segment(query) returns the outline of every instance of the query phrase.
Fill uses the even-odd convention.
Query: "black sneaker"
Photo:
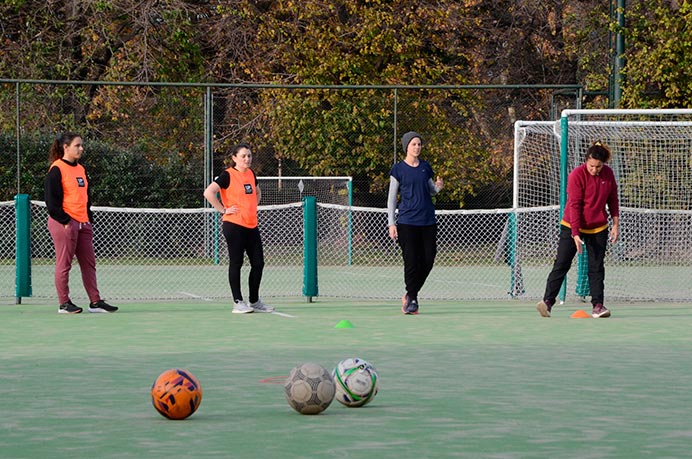
[[[58,313],[63,314],[78,314],[82,312],[83,310],[82,308],[77,306],[70,301],[72,300],[68,300],[68,302],[61,304],[59,307]]]
[[[88,310],[92,313],[112,313],[117,311],[119,308],[108,304],[102,300],[97,301],[99,302],[94,303],[90,303]]]
[[[402,312],[407,315],[414,315],[418,314],[418,305],[417,300],[411,300],[406,294],[405,299],[405,303],[403,307],[402,308]]]

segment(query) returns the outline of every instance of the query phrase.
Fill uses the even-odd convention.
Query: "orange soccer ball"
[[[198,408],[202,399],[202,389],[199,381],[190,371],[175,368],[167,370],[160,374],[154,382],[151,389],[151,397],[154,408],[163,416],[169,419],[176,420],[181,420],[186,418],[193,414]]]

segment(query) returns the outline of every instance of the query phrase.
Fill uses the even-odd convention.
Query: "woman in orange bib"
[[[111,313],[119,310],[101,299],[97,286],[92,224],[93,220],[89,190],[89,184],[85,169],[79,162],[84,150],[82,139],[78,134],[67,132],[56,139],[51,146],[49,154],[50,168],[44,182],[46,204],[49,215],[48,228],[54,243],[56,255],[55,282],[59,303],[58,313],[69,314],[82,313],[82,308],[71,302],[69,287],[69,275],[75,255],[80,265],[83,284],[90,300],[89,311],[96,313]]]
[[[222,230],[228,246],[229,260],[228,278],[234,302],[232,313],[273,312],[274,308],[263,303],[259,296],[259,292],[264,264],[263,248],[258,223],[257,210],[261,197],[261,193],[255,174],[250,168],[252,161],[252,154],[249,144],[242,143],[233,148],[231,158],[233,165],[221,173],[204,191],[204,196],[211,205],[222,214]],[[241,289],[240,274],[246,252],[250,263],[249,284],[249,303],[244,301]]]

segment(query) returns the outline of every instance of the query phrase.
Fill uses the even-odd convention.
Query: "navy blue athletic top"
[[[399,184],[399,197],[398,208],[399,212],[397,222],[403,224],[418,226],[427,226],[436,224],[435,209],[432,200],[429,181],[433,179],[433,173],[432,168],[428,162],[420,159],[418,167],[413,167],[409,165],[404,161],[400,161],[393,166],[391,170],[390,175],[396,179]]]

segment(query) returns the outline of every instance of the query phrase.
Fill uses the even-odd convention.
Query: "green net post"
[[[576,288],[575,292],[578,297],[584,298],[590,295],[590,289],[588,281],[588,262],[587,249],[584,244],[582,253],[578,255],[577,262],[577,273]]]
[[[353,262],[353,225],[352,208],[353,204],[352,195],[352,182],[350,179],[347,184],[348,200],[349,211],[348,212],[348,265],[351,266]]]
[[[517,242],[518,238],[517,233],[518,216],[516,212],[513,212],[508,215],[507,228],[507,232],[506,261],[510,268],[510,288],[509,293],[511,297],[516,298],[526,293],[523,285],[523,277],[521,269],[521,264],[517,252]]]
[[[564,209],[567,203],[567,184],[569,172],[568,167],[568,156],[569,138],[568,140],[569,125],[567,116],[561,116],[561,143],[560,147],[561,151],[560,160],[560,219],[564,213]],[[588,283],[588,259],[585,245],[584,250],[578,257],[578,267],[575,291],[576,295],[583,298],[589,295],[590,291]],[[567,285],[566,287],[567,275],[559,293],[559,297],[563,302],[566,297]]]
[[[567,201],[568,164],[568,117],[563,115],[561,118],[560,159],[560,191],[559,195],[560,213],[558,218],[561,219],[564,213]],[[559,298],[563,303],[566,297],[567,286],[567,277],[566,275],[558,295]]]
[[[16,233],[15,245],[16,251],[16,304],[21,304],[21,297],[28,297],[32,296],[31,276],[31,251],[30,228],[31,220],[29,195],[23,194],[19,194],[15,196],[15,211]]]
[[[316,198],[313,196],[308,196],[303,199],[304,248],[304,264],[303,287],[303,295],[307,298],[309,302],[312,302],[312,298],[318,295],[317,266],[317,211]]]

